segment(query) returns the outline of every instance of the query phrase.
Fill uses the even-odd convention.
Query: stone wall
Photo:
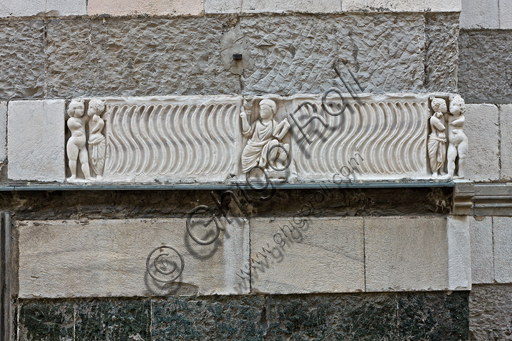
[[[2,254],[10,245],[12,261],[0,268],[11,291],[1,306],[11,314],[1,316],[3,331],[16,340],[274,340],[285,339],[308,340],[512,340],[510,317],[512,194],[508,184],[512,175],[512,62],[510,58],[512,18],[509,0],[437,0],[415,1],[381,0],[264,1],[236,0],[114,0],[0,0],[0,38],[4,67],[0,73],[0,210],[9,213],[12,224],[3,224]],[[115,98],[119,101],[168,100],[169,96],[230,96],[245,100],[263,96],[320,95],[333,86],[347,89],[333,68],[337,64],[346,80],[358,79],[362,92],[382,99],[390,93],[419,96],[461,94],[467,102],[464,130],[470,142],[465,181],[404,178],[394,181],[333,184],[305,183],[261,191],[234,189],[225,183],[196,188],[187,183],[162,183],[156,178],[152,184],[69,183],[66,154],[66,113],[72,99]],[[209,226],[217,226],[202,245],[193,236]],[[387,154],[389,168],[399,157]],[[172,253],[173,261],[157,262]]]

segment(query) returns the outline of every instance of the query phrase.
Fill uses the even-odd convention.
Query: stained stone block
[[[247,295],[243,296],[230,296],[222,297],[218,296],[204,297],[170,297],[166,299],[153,299],[152,304],[152,340],[262,340],[265,332],[265,300],[264,296]]]
[[[204,6],[206,14],[221,13],[237,13],[241,12],[242,8],[242,0],[204,0]]]
[[[417,293],[405,293],[397,295],[398,305],[398,317],[399,335],[398,340],[450,340],[455,341],[464,340],[468,340],[469,320],[468,291],[459,292],[437,293],[433,292]]]
[[[462,0],[462,10],[460,16],[460,27],[463,29],[481,28],[488,29],[497,29],[500,25],[499,13],[501,9],[499,5],[499,0]]]
[[[512,217],[493,217],[493,231],[494,253],[494,278],[497,283],[512,283]]]
[[[366,291],[398,291],[461,290],[470,288],[470,268],[469,231],[464,231],[464,224],[457,221],[453,223],[445,218],[437,217],[366,217],[365,225]]]
[[[46,0],[3,0],[0,7],[0,17],[13,17],[32,16],[40,14],[44,14],[46,7]]]
[[[46,100],[44,101],[11,101],[8,105],[8,178],[14,180],[63,181],[65,177],[63,164],[64,160],[64,112],[65,100]]]
[[[216,229],[214,221],[205,227],[201,223],[209,219],[192,218],[189,235],[185,219],[122,220],[56,221],[28,221],[19,223],[19,296],[23,298],[36,297],[101,297],[116,296],[125,297],[174,294],[232,294],[241,280],[236,274],[247,265],[249,255],[248,248],[248,226],[232,219],[233,224],[226,226],[225,232]],[[198,242],[213,242],[207,246]],[[214,240],[216,231],[222,233]],[[191,235],[199,241],[192,240]],[[240,292],[247,293],[248,289]]]
[[[467,103],[480,103],[507,104],[512,103],[512,64],[509,59],[512,46],[512,36],[508,30],[461,30],[459,42],[459,57],[458,84],[460,93],[465,99]]]
[[[203,11],[203,0],[119,0],[115,0],[106,2],[102,0],[88,0],[87,7],[87,15],[96,15],[107,14],[116,16],[127,15],[139,15],[143,14],[156,15],[200,15]]]
[[[379,12],[459,12],[461,9],[461,4],[460,0],[450,0],[446,1],[440,0],[428,0],[424,1],[406,0],[342,0],[342,7],[343,11],[355,11],[366,12],[370,11]]]
[[[466,169],[465,178],[469,180],[480,181],[490,181],[499,179],[499,121],[498,108],[494,105],[483,104],[479,105],[467,105],[467,111],[463,130],[468,138],[468,156],[466,160]]]
[[[80,301],[76,302],[76,315],[75,330],[76,336],[75,340],[80,341],[121,340],[150,340],[151,312],[151,303],[149,299],[141,300],[128,299],[115,301],[104,300],[90,301]]]
[[[348,71],[354,74],[364,91],[372,93],[395,92],[417,92],[424,91],[425,66],[425,17],[419,14],[403,14],[398,17],[392,14],[366,15],[351,14],[338,17],[315,17],[299,15],[254,17],[242,17],[239,25],[246,38],[254,64],[254,68],[244,70],[242,78],[243,94],[269,94],[290,95],[298,93],[322,93],[337,83],[346,92],[342,83],[333,68],[333,60],[345,61],[339,65],[341,76],[353,86],[358,87]],[[382,50],[388,51],[383,55]]]
[[[20,305],[19,322],[19,341],[36,341],[72,340],[74,335],[74,311],[73,302],[45,302],[37,300],[27,302],[21,301]]]
[[[26,99],[43,97],[45,60],[44,43],[44,36],[45,26],[43,20],[10,20],[6,21],[0,21],[0,44],[2,47],[0,54],[3,66],[0,70],[0,98],[6,100],[10,100],[18,98]]]
[[[87,96],[127,96],[213,94],[232,94],[240,91],[240,83],[239,76],[225,70],[221,58],[221,43],[224,27],[230,26],[229,19],[224,17],[116,18],[88,18],[49,20],[47,24],[47,70],[48,97],[69,98]],[[116,7],[110,2],[102,2],[112,8]]]
[[[251,266],[252,290],[263,293],[280,294],[322,292],[345,292],[364,291],[364,257],[363,234],[363,218],[308,218],[295,217],[288,219],[281,219],[256,218],[251,220]]]
[[[511,314],[512,308],[512,285],[477,285],[473,287],[469,297],[469,331],[470,340],[499,340],[508,341],[512,340]]]
[[[500,112],[501,146],[500,150],[501,164],[501,178],[509,180],[512,179],[512,104],[507,105],[500,105]]]
[[[477,219],[473,217],[470,217],[471,257],[471,266],[472,284],[494,283],[493,253],[492,217],[484,217]]]

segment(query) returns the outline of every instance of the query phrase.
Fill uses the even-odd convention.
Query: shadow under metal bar
[[[1,286],[0,291],[0,341],[10,341],[12,336],[13,316],[11,289],[11,276],[12,272],[11,263],[11,231],[10,218],[7,213],[0,213],[0,282]]]

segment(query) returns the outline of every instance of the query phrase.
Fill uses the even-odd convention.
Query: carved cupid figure
[[[462,129],[464,124],[465,119],[464,114],[466,110],[465,102],[460,95],[453,95],[455,96],[450,96],[449,101],[448,134],[448,140],[449,144],[448,149],[448,173],[450,177],[454,176],[457,156],[458,158],[457,168],[458,170],[458,177],[464,177],[464,173],[468,148],[468,140]]]
[[[289,154],[289,144],[280,144],[280,142],[289,131],[290,125],[287,119],[283,119],[279,124],[274,118],[277,108],[276,104],[273,100],[265,99],[259,103],[261,119],[257,121],[251,126],[248,121],[247,114],[243,109],[240,115],[242,122],[242,134],[250,137],[243,150],[242,155],[242,172],[247,173],[257,166],[263,169],[268,165],[272,165],[275,169],[284,169],[288,151]]]
[[[91,180],[88,154],[86,146],[85,124],[84,117],[83,119],[85,109],[84,100],[76,101],[78,100],[73,100],[69,105],[68,112],[69,118],[67,121],[67,125],[71,133],[71,136],[67,143],[67,154],[69,162],[69,166],[71,173],[70,181],[77,181],[77,161],[79,160],[81,164],[81,168],[86,180]]]
[[[438,176],[438,172],[441,173],[443,169],[443,165],[446,159],[446,131],[444,115],[447,111],[446,101],[441,98],[432,97],[431,100],[431,105],[434,112],[430,120],[431,133],[428,138],[428,151],[433,178]]]

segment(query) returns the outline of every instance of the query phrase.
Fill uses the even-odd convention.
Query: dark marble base
[[[146,299],[46,300],[24,300],[20,301],[19,332],[20,340],[170,340],[397,340],[467,340],[469,329],[468,292],[427,292],[429,293],[371,294],[237,296],[177,297]]]

